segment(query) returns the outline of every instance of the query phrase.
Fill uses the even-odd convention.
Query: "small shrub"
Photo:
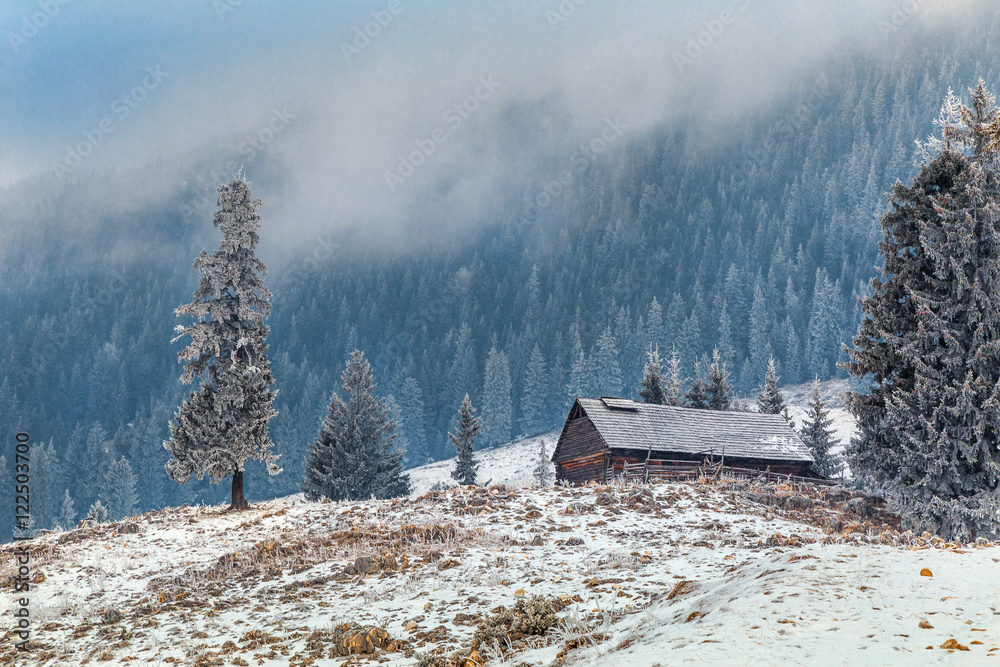
[[[561,611],[564,605],[561,601],[554,599],[547,599],[541,596],[533,596],[529,599],[519,599],[511,609],[502,608],[496,613],[481,621],[472,638],[472,648],[476,650],[484,646],[507,646],[526,636],[543,636],[551,628],[557,624],[556,614]]]
[[[441,657],[429,652],[421,654],[417,654],[418,662],[416,663],[416,667],[445,667],[445,662]]]

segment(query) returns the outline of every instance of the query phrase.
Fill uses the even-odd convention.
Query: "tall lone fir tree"
[[[449,437],[457,449],[456,465],[451,475],[460,485],[475,485],[477,481],[477,475],[478,463],[474,460],[473,451],[474,441],[481,428],[480,419],[475,416],[475,410],[472,405],[467,393],[460,407],[456,434],[449,433]]]
[[[371,369],[362,352],[354,349],[342,375],[342,387],[346,400],[335,392],[332,397],[327,416],[304,464],[304,476],[299,486],[308,500],[316,500],[325,497],[335,500],[366,500],[372,497],[382,499],[402,496],[409,493],[409,478],[402,470],[402,454],[394,449],[396,423],[390,418],[388,406],[374,394],[376,387]]]
[[[239,178],[219,188],[218,207],[212,223],[224,235],[217,251],[210,256],[203,250],[193,264],[202,274],[193,302],[177,308],[176,315],[196,317],[195,324],[177,327],[178,337],[190,336],[190,345],[177,356],[181,363],[187,362],[181,381],[188,384],[200,377],[202,385],[180,406],[170,427],[170,439],[163,444],[172,457],[165,466],[171,478],[183,484],[193,475],[201,479],[207,474],[214,483],[232,475],[231,510],[249,508],[244,492],[244,464],[252,458],[264,461],[268,474],[280,473],[267,431],[268,421],[278,414],[272,408],[276,392],[269,389],[273,381],[266,351],[269,328],[263,321],[270,313],[270,292],[263,282],[267,267],[255,256],[260,218],[256,211],[262,201],[252,198],[246,179]]]
[[[833,454],[831,450],[838,442],[833,436],[831,428],[832,420],[821,393],[818,380],[814,380],[806,414],[803,419],[803,427],[799,434],[813,456],[815,470],[826,477],[838,476],[842,471],[842,465],[839,456]]]
[[[893,209],[882,219],[884,265],[871,297],[861,301],[864,318],[845,369],[873,384],[870,395],[852,394],[848,401],[859,422],[859,437],[852,442],[848,454],[852,470],[888,487],[895,495],[906,523],[915,530],[933,532],[957,541],[1000,537],[1000,297],[1000,125],[992,96],[981,82],[972,92],[972,107],[966,107],[950,91],[937,122],[944,136],[925,145],[926,160],[912,188],[897,184],[893,191]]]

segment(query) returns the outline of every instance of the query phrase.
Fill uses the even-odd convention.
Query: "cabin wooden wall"
[[[646,450],[618,449],[611,450],[607,447],[593,423],[582,411],[575,408],[565,426],[558,445],[558,454],[554,460],[557,480],[577,484],[593,481],[602,482],[606,479],[606,472],[609,468],[613,474],[622,474],[625,464],[643,463],[648,458],[650,466],[691,465],[707,459],[712,463],[719,463],[721,458],[718,454],[714,456],[685,454],[673,452],[650,452]],[[802,462],[726,457],[724,462],[727,467],[744,468],[763,471],[768,470],[779,475],[811,476],[809,463]]]
[[[574,419],[569,420],[564,428],[558,447],[558,456],[554,459],[557,480],[576,484],[591,481],[603,481],[606,464],[607,448],[593,423],[585,415]]]

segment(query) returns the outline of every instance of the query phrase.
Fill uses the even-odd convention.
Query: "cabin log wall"
[[[593,423],[585,415],[574,419],[570,419],[565,426],[558,447],[558,456],[554,459],[557,480],[576,484],[604,479],[608,449]]]

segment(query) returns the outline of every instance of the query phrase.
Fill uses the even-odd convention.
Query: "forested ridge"
[[[296,492],[302,465],[351,350],[363,349],[398,425],[398,441],[409,465],[455,455],[447,435],[466,392],[486,424],[492,409],[502,413],[476,444],[493,445],[520,433],[541,432],[562,422],[573,395],[637,395],[646,349],[655,344],[665,356],[675,347],[689,376],[706,369],[717,346],[739,393],[750,394],[762,382],[773,354],[783,383],[831,378],[859,322],[858,297],[866,293],[878,258],[878,214],[886,210],[884,194],[897,179],[908,182],[915,172],[914,140],[926,137],[948,88],[961,92],[981,77],[996,89],[994,17],[938,40],[921,41],[920,34],[891,34],[880,47],[810,67],[768,110],[738,117],[710,137],[698,109],[643,136],[633,133],[586,165],[570,187],[539,200],[553,174],[532,175],[477,231],[432,248],[384,255],[334,236],[334,251],[319,262],[306,246],[298,259],[272,268],[266,281],[273,291],[269,357],[278,392],[270,434],[285,472],[271,478],[251,465],[246,493],[252,499]],[[165,474],[167,423],[189,389],[179,383],[174,308],[189,300],[198,278],[190,263],[211,236],[181,216],[179,203],[146,214],[134,233],[148,252],[121,254],[117,237],[95,233],[46,245],[33,241],[6,248],[2,279],[0,412],[10,434],[26,429],[37,446],[32,491],[39,528],[57,523],[66,489],[81,513],[110,485],[128,483],[123,457],[142,492],[134,511],[187,502],[221,502],[228,490],[205,482],[176,485]],[[52,203],[40,207],[49,217],[73,215]],[[3,452],[10,466],[14,439],[6,438]]]

